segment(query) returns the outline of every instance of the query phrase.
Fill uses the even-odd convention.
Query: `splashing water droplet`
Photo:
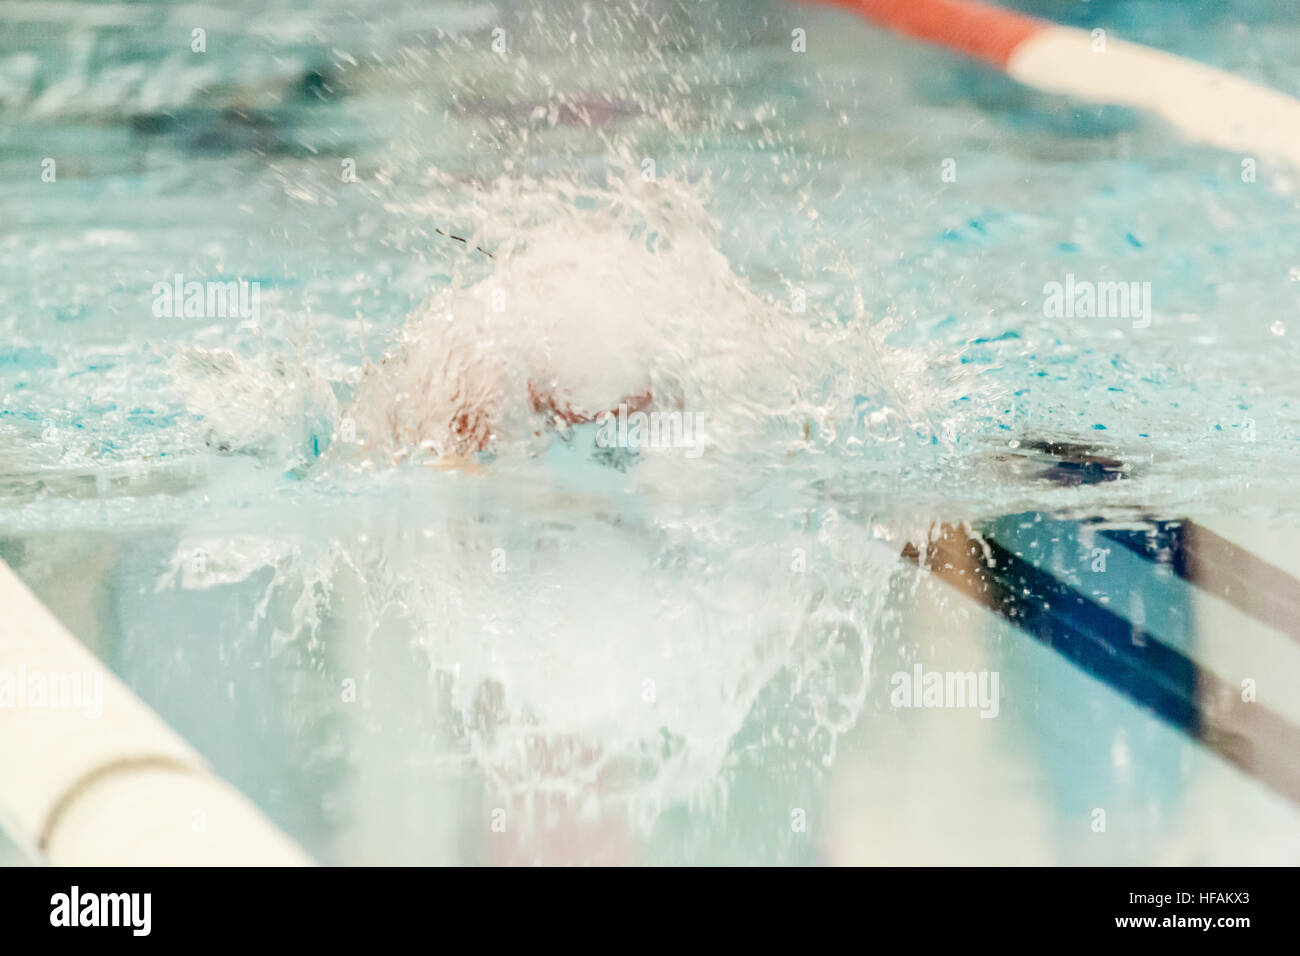
[[[1283,336],[1286,332],[1286,328],[1283,322],[1276,320],[1270,326],[1270,331],[1277,336]]]

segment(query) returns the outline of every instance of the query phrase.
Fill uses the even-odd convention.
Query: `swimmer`
[[[656,403],[648,369],[624,369],[622,386],[613,382],[608,361],[601,363],[605,399],[588,375],[559,374],[554,365],[536,356],[528,364],[530,373],[515,379],[512,356],[486,355],[482,344],[466,344],[456,336],[444,335],[436,323],[420,331],[401,353],[386,358],[368,375],[344,417],[356,422],[356,435],[363,457],[396,463],[420,455],[426,464],[445,470],[482,471],[477,457],[490,452],[498,439],[569,433],[578,426],[598,422],[608,415],[650,409]],[[522,389],[514,387],[513,381],[522,381]]]
[[[441,469],[477,471],[482,459],[508,445],[553,435],[570,437],[575,429],[621,413],[681,410],[691,354],[703,350],[692,341],[704,337],[697,326],[688,336],[677,330],[690,321],[685,293],[657,279],[625,275],[617,260],[603,259],[604,268],[583,263],[583,256],[532,254],[523,265],[507,260],[493,280],[513,289],[528,289],[527,302],[502,303],[501,288],[488,282],[438,293],[406,326],[400,348],[367,370],[354,398],[341,417],[354,423],[361,458],[390,464],[415,459]]]

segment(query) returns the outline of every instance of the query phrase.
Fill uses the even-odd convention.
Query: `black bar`
[[[760,934],[769,946],[775,932],[807,942],[815,930],[833,940],[849,928],[866,948],[911,940],[905,951],[933,952],[936,941],[964,941],[973,951],[1002,951],[1008,942],[1053,943],[1129,935],[1152,942],[1208,938],[1227,946],[1263,929],[1273,938],[1292,926],[1293,872],[1283,869],[998,869],[897,869],[863,876],[820,871],[792,874],[735,872],[720,887],[715,876],[695,870],[676,874],[673,894],[656,893],[662,875],[643,871],[618,878],[644,887],[610,886],[611,879],[580,870],[549,878],[465,870],[445,875],[408,870],[312,869],[298,871],[71,869],[0,869],[0,927],[9,953],[27,952],[14,944],[200,942],[203,948],[291,943],[297,952],[318,943],[335,952],[350,944],[435,950],[448,943],[496,948],[514,943],[512,929],[531,947],[554,948],[565,936],[588,943],[659,937],[659,945],[677,947],[685,933],[723,937],[732,949]],[[84,909],[87,894],[149,893],[149,936],[136,936],[132,926],[53,926],[59,897],[69,898],[75,884]],[[1248,919],[1250,925],[1197,927],[1160,924],[1185,919]],[[1117,920],[1154,918],[1153,926],[1119,926]]]

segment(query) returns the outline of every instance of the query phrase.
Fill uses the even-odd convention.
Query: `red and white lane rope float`
[[[1277,157],[1300,168],[1300,100],[1196,61],[1144,46],[1041,20],[972,0],[809,0],[848,9],[881,26],[992,64],[1026,86],[1092,103],[1120,105],[1156,113],[1190,139],[1254,157]]]

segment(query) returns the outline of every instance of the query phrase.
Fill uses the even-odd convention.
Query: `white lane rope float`
[[[15,574],[0,560],[0,818],[9,837],[54,865],[307,865],[310,859],[233,787],[213,774],[204,760],[63,627]]]

